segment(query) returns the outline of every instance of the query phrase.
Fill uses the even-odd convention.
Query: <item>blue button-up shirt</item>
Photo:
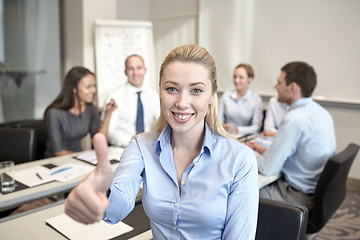
[[[154,239],[239,239],[254,239],[257,221],[258,201],[258,175],[256,159],[252,150],[237,141],[214,134],[206,125],[205,136],[201,150],[192,163],[185,171],[181,179],[181,192],[179,189],[172,148],[170,143],[171,127],[167,126],[157,139],[156,134],[148,133],[140,134],[130,143],[123,153],[120,163],[116,171],[109,198],[110,203],[107,209],[104,220],[111,223],[116,223],[125,217],[134,208],[134,201],[140,187],[141,181],[143,181],[143,204],[146,214],[150,218],[152,231]]]
[[[336,142],[333,119],[327,111],[317,103],[310,98],[302,98],[292,104],[288,112],[285,116],[271,145],[262,155],[257,155],[259,171],[266,175],[271,175],[281,171],[286,181],[293,187],[305,193],[313,193],[315,189],[318,179],[328,159],[335,154],[336,148]]]
[[[248,89],[244,97],[237,100],[236,91],[225,92],[222,96],[219,103],[219,112],[218,110],[219,121],[222,123],[233,123],[237,128],[238,132],[240,136],[248,134],[254,134],[260,131],[262,125],[263,115],[263,105],[262,100],[260,96],[249,89]]]

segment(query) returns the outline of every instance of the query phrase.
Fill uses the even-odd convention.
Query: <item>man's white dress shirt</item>
[[[119,88],[114,90],[107,98],[106,102],[109,102],[112,97],[114,99],[118,107],[112,114],[108,131],[108,140],[111,145],[113,145],[125,147],[136,134],[136,125],[137,105],[138,99],[137,92],[141,90],[141,99],[144,111],[144,128],[145,132],[148,132],[157,120],[160,114],[159,94],[154,90],[148,87],[137,88],[128,83]],[[105,112],[103,110],[103,117]]]

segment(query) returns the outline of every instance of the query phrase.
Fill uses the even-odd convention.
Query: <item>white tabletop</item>
[[[46,220],[61,214],[64,213],[64,200],[62,200],[57,202],[50,205],[44,206],[36,210],[34,210],[30,213],[25,213],[20,217],[10,217],[10,220],[0,223],[1,239],[11,240],[26,239],[49,239],[53,240],[62,239],[67,239],[67,238],[48,225],[46,224]],[[151,231],[146,233],[140,233],[132,239],[137,240],[152,239]],[[142,205],[141,205],[135,207],[139,207],[142,208]],[[145,216],[144,220],[148,221]],[[146,231],[150,228],[149,224],[149,228],[144,231]]]
[[[280,178],[281,174],[282,173],[273,174],[275,175],[266,176],[259,173],[258,175],[258,179],[259,189],[267,185],[268,185],[273,182]]]
[[[76,186],[84,178],[85,174],[74,179],[70,180],[66,182],[59,182],[55,181],[32,187],[13,192],[13,193],[4,194],[0,193],[0,212],[21,205],[21,204],[45,197],[56,195],[68,192]],[[48,164],[53,164],[57,166],[69,163],[84,165],[88,166],[92,166],[91,164],[75,159],[74,156],[93,151],[92,149],[88,151],[50,158],[25,163],[21,164],[15,165],[15,175],[17,170],[19,170],[41,165]],[[118,163],[112,165],[114,170],[117,167]]]

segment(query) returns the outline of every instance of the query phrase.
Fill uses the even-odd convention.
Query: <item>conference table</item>
[[[64,212],[64,199],[57,202],[37,209],[26,212],[19,217],[15,216],[4,222],[0,223],[0,229],[1,235],[5,237],[4,239],[25,239],[30,237],[32,239],[67,239],[66,237],[46,224],[45,221],[50,218],[58,215]],[[152,236],[150,228],[150,222],[143,209],[141,202],[136,204],[133,211],[122,221],[135,229],[131,231],[111,239],[118,240],[123,240],[127,239],[136,240],[148,240],[152,239]],[[259,186],[263,186],[279,178],[276,175],[268,177],[259,174]],[[21,231],[13,230],[19,227],[21,225]]]
[[[60,198],[57,202],[35,209],[12,216],[0,219],[0,229],[1,235],[8,239],[25,239],[29,237],[32,239],[67,239],[67,238],[49,226],[45,224],[45,220],[58,215],[64,212],[64,199]],[[84,178],[85,174],[67,182],[51,182],[34,187],[24,189],[8,194],[0,194],[0,212],[37,199],[54,195],[60,195],[69,192]],[[134,230],[113,238],[118,240],[127,239],[137,240],[146,239],[151,239],[150,223],[143,209],[141,202],[137,201],[134,210],[122,221],[132,227]],[[15,166],[16,170],[20,170],[26,168],[39,165],[50,164],[59,165],[67,163],[83,164],[87,166],[90,164],[73,158],[79,153],[70,155],[62,156],[20,164]],[[270,176],[265,176],[260,173],[258,177],[259,183],[259,188],[265,186],[278,179],[281,174],[277,174]],[[117,167],[118,163],[111,164],[114,170]],[[21,225],[21,232],[15,230]],[[94,150],[88,150],[89,154]]]
[[[53,181],[47,183],[32,187],[30,187],[9,193],[5,194],[0,193],[0,212],[19,206],[22,204],[46,197],[57,195],[59,199],[63,198],[63,195],[71,191],[74,187],[78,185],[80,181],[84,178],[85,174],[65,182]],[[58,166],[70,164],[82,165],[91,168],[96,167],[84,161],[79,160],[74,157],[94,153],[94,150],[83,151],[83,152],[49,158],[24,163],[15,165],[15,177],[17,171],[20,171],[24,169],[28,169],[37,166],[47,165],[49,164],[53,165]],[[124,148],[117,147],[110,147],[109,151],[113,150],[120,151]],[[113,163],[112,167],[114,171],[119,163]]]
[[[49,239],[53,240],[62,239],[69,239],[50,226],[46,224],[46,220],[50,218],[64,213],[64,200],[60,200],[60,201],[44,206],[39,209],[32,210],[24,214],[20,217],[16,217],[10,220],[0,223],[0,227],[1,239],[7,240],[18,239]],[[133,238],[133,240],[140,239],[144,239],[141,234],[149,230],[150,230],[150,222],[144,211],[141,203],[137,203],[131,213],[124,219],[121,221],[134,228],[132,231],[123,234],[111,239],[122,240]],[[152,239],[148,237],[146,239]]]

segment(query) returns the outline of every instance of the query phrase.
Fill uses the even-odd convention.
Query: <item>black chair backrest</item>
[[[5,161],[9,160],[13,161],[17,164],[31,161],[35,159],[35,148],[36,144],[35,131],[34,129],[26,129],[4,128],[0,128],[0,161]]]
[[[301,240],[305,238],[305,234],[308,216],[308,209],[302,206],[294,204],[260,198],[259,203],[259,208],[257,230],[255,240]]]
[[[350,143],[346,149],[330,158],[326,164],[317,184],[314,195],[314,203],[313,208],[309,210],[309,217],[307,229],[307,234],[315,233],[321,230],[343,202],[346,195],[346,184],[349,171],[354,160],[360,148],[357,144]]]
[[[266,109],[263,109],[263,115],[261,128],[259,132],[261,133],[264,129],[264,125],[267,111]]]
[[[26,121],[20,122],[14,124],[14,127],[21,129],[35,129],[35,132],[37,141],[36,147],[35,160],[41,159],[45,159],[44,154],[46,149],[47,139],[47,130],[45,122],[42,120],[30,120]]]

